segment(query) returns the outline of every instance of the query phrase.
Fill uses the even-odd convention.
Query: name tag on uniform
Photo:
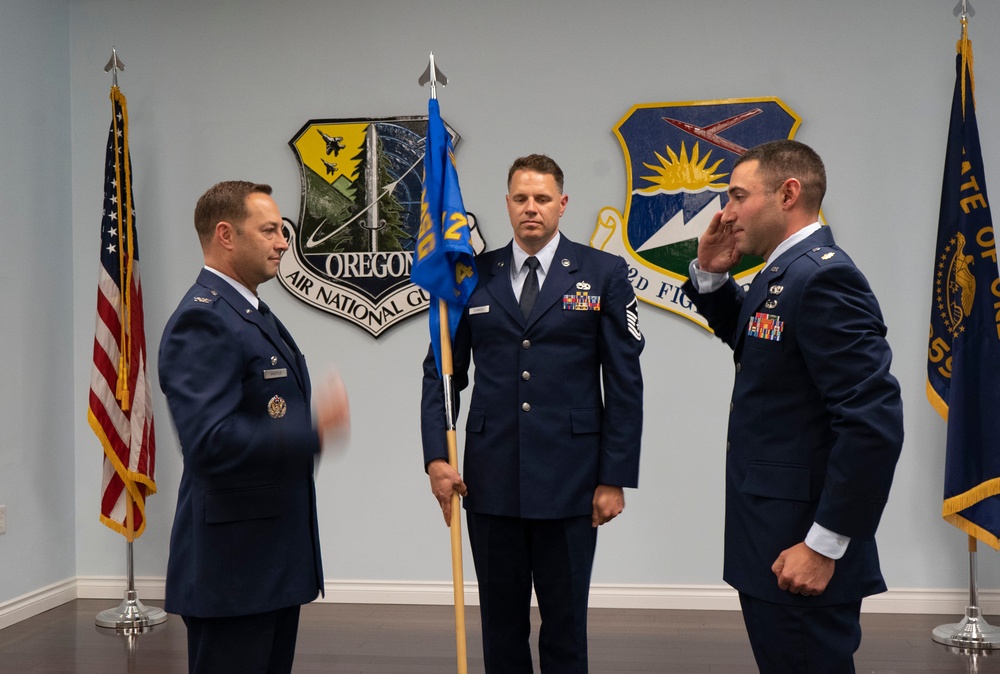
[[[276,369],[269,369],[263,371],[264,379],[267,380],[287,377],[287,368],[278,368]]]
[[[490,305],[483,305],[485,306],[470,307],[468,311],[469,315],[474,315],[478,314],[489,313],[490,309]]]

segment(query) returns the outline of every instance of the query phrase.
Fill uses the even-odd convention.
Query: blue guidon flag
[[[417,238],[413,268],[411,274],[413,282],[431,294],[430,311],[430,333],[439,373],[441,373],[441,356],[439,299],[446,303],[450,338],[454,337],[458,322],[477,282],[477,275],[474,259],[475,255],[468,218],[463,203],[456,170],[451,139],[441,119],[438,101],[432,98],[429,102],[420,228]]]
[[[698,237],[705,231],[713,215],[727,204],[728,177],[734,161],[748,149],[765,142],[793,137],[802,120],[777,97],[693,102],[636,104],[613,128],[624,152],[627,177],[627,198],[623,213],[611,206],[602,209],[589,245],[620,255],[628,262],[630,279],[638,299],[683,316],[707,328],[707,324],[680,290],[688,274],[688,263],[696,256]],[[746,256],[733,271],[734,278],[748,285],[764,261]]]
[[[928,351],[927,395],[934,408],[948,421],[943,513],[945,520],[994,548],[1000,550],[1000,456],[1000,394],[996,377],[1000,370],[1000,323],[996,309],[1000,300],[996,244],[991,218],[976,118],[971,44],[963,21],[963,35],[958,44],[957,73],[948,138],[934,266],[934,282]]]

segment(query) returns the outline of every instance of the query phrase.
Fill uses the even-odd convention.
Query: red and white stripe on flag
[[[112,88],[113,117],[109,131],[106,163],[95,335],[88,415],[89,424],[103,445],[104,455],[100,516],[103,523],[132,540],[142,534],[145,528],[145,496],[157,492],[154,480],[155,444],[151,394],[147,373],[142,294],[139,273],[139,261],[133,205],[125,97],[116,86]]]

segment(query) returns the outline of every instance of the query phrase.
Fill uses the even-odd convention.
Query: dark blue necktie
[[[273,333],[278,335],[281,340],[281,344],[286,350],[286,356],[295,354],[285,339],[283,331],[279,327],[276,318],[273,313],[263,300],[258,299],[258,310],[264,320],[273,331]]]
[[[536,257],[532,256],[526,259],[525,264],[529,269],[528,273],[522,288],[519,304],[523,316],[526,320],[531,313],[539,292],[539,285],[537,273],[540,263]]]

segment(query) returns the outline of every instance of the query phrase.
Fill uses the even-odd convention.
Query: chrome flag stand
[[[1000,648],[1000,628],[990,625],[982,616],[978,603],[977,574],[977,540],[969,535],[970,577],[970,597],[964,618],[959,623],[940,625],[932,631],[933,641],[952,647],[979,650]]]
[[[96,618],[97,627],[110,628],[120,630],[150,627],[165,622],[168,614],[162,609],[157,607],[147,607],[139,600],[134,585],[133,562],[133,541],[127,541],[127,587],[124,600],[118,607],[106,610],[99,613]]]

